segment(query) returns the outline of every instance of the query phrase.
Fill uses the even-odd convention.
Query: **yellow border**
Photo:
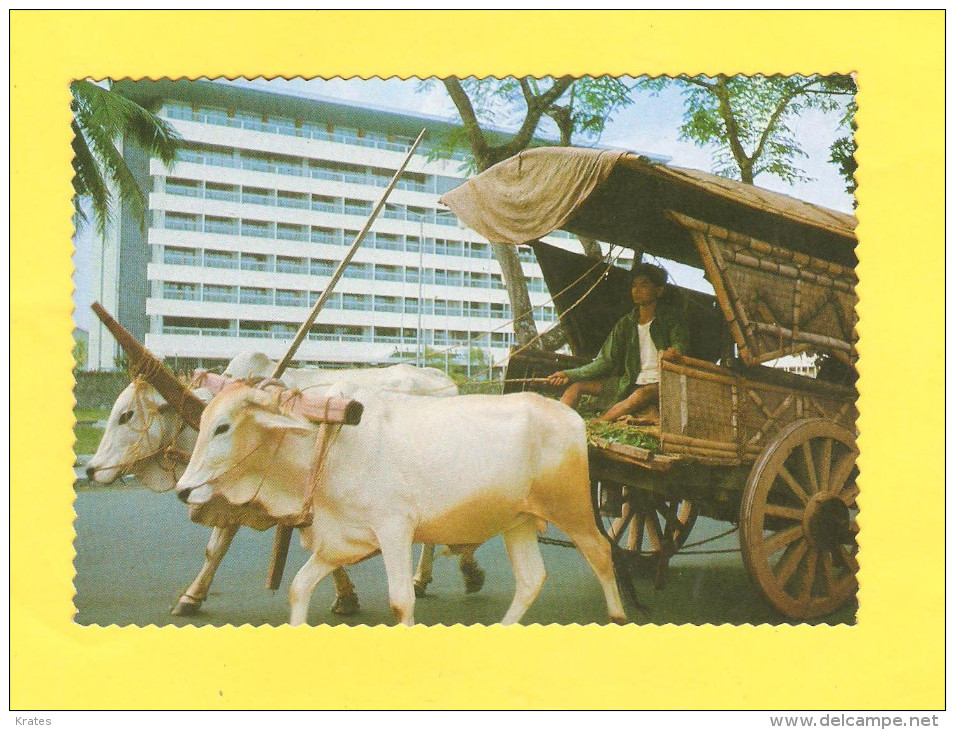
[[[11,15],[11,324],[12,356],[11,533],[11,707],[23,710],[98,708],[594,708],[937,709],[943,707],[944,594],[943,351],[944,19],[943,12],[105,12],[14,11]],[[857,627],[578,627],[218,629],[84,628],[72,625],[71,264],[69,82],[73,77],[423,75],[600,73],[831,72],[858,72],[861,363],[862,603]]]

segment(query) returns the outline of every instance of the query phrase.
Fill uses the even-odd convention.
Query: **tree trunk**
[[[517,250],[516,246],[492,243],[492,248],[501,268],[504,284],[507,290],[514,319],[514,330],[517,341],[520,346],[525,346],[534,340],[538,334],[534,318],[527,284]]]
[[[596,239],[578,234],[578,238],[582,245],[585,255],[590,258],[599,259],[603,257],[602,251],[600,246]]]

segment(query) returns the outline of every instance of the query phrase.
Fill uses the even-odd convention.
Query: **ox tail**
[[[601,535],[606,539],[610,546],[613,571],[618,590],[623,600],[646,615],[650,613],[649,608],[639,601],[634,583],[638,569],[638,564],[641,558],[640,554],[634,554],[618,545],[608,534],[601,518],[596,483],[592,482],[590,492],[595,523]]]

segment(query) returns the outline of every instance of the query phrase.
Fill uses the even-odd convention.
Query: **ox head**
[[[87,465],[87,476],[94,482],[108,484],[127,474],[139,475],[144,484],[155,491],[165,491],[172,488],[175,482],[170,469],[162,468],[166,449],[172,445],[183,428],[182,422],[174,408],[158,394],[156,390],[141,378],[136,378],[119,396],[111,410],[104,433],[96,453]]]
[[[178,497],[189,505],[192,521],[213,526],[240,524],[262,529],[278,524],[298,524],[302,518],[315,434],[319,428],[304,417],[280,413],[277,396],[284,390],[275,386],[263,388],[239,381],[225,386],[210,402],[203,413],[196,445],[190,462],[176,486]]]

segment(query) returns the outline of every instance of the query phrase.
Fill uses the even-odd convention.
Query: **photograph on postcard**
[[[76,80],[71,84],[74,134],[76,427],[75,623],[98,626],[492,624],[855,624],[858,563],[854,79],[847,75],[390,79]]]

